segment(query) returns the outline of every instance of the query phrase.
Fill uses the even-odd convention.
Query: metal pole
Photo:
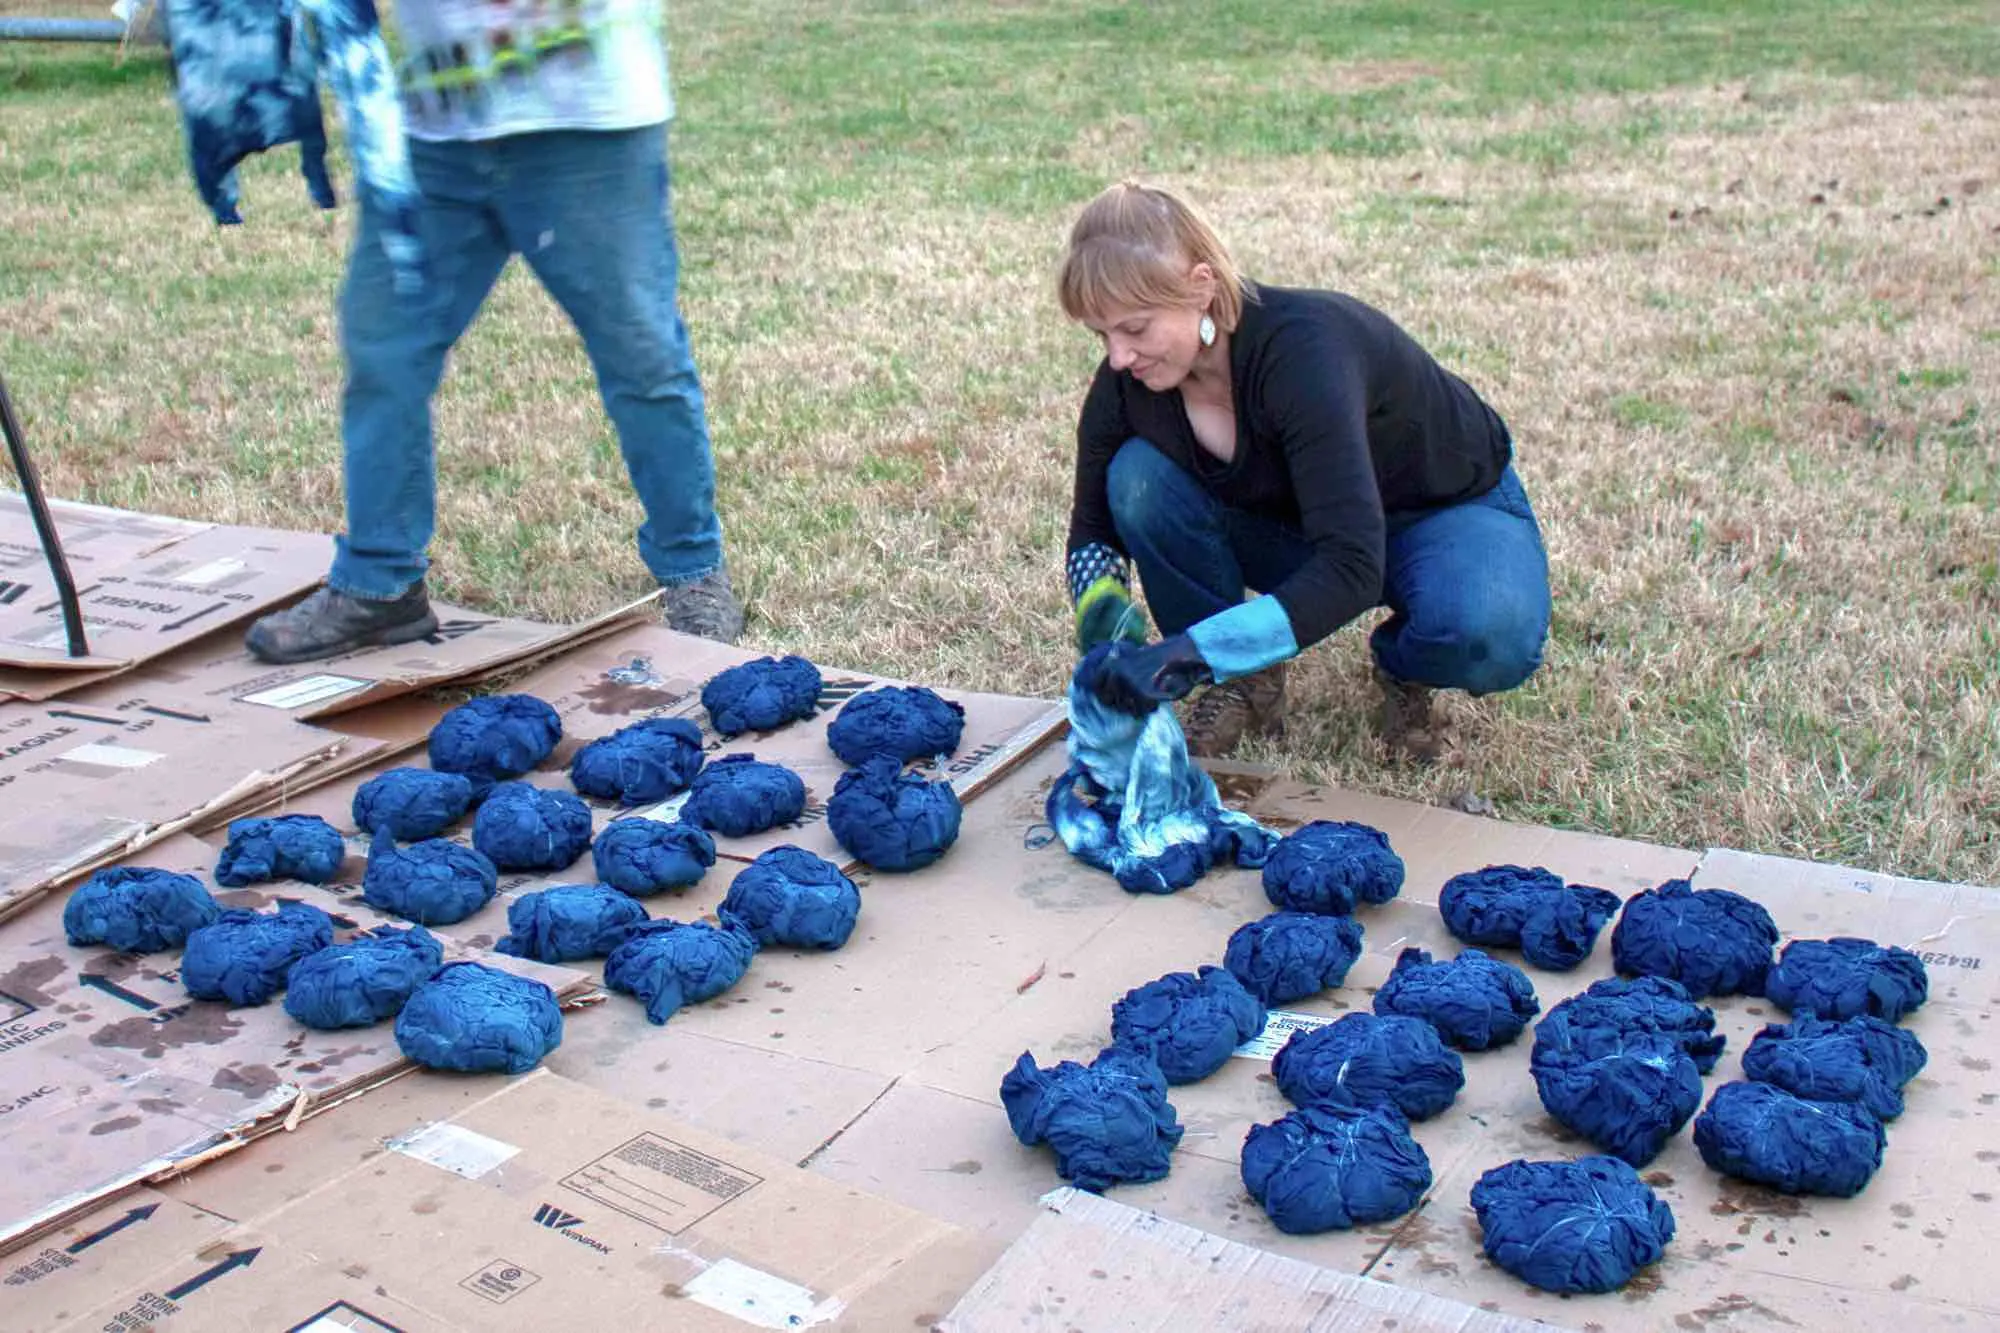
[[[0,377],[0,426],[41,544],[57,588],[71,657],[87,657],[89,652],[76,588],[38,477],[27,451],[25,438],[4,381]]]

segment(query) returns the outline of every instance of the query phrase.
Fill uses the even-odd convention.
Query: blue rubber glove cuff
[[[1212,670],[1217,683],[1248,676],[1297,655],[1299,647],[1288,615],[1276,597],[1263,594],[1204,620],[1190,628],[1186,633]]]

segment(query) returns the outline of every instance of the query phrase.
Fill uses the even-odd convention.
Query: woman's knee
[[[1115,526],[1128,548],[1189,530],[1203,509],[1204,494],[1193,478],[1149,441],[1134,436],[1119,448],[1107,470],[1107,496]]]
[[[1463,618],[1450,635],[1455,680],[1450,683],[1474,696],[1509,691],[1525,683],[1541,665],[1548,626],[1547,611],[1524,599],[1497,599]]]

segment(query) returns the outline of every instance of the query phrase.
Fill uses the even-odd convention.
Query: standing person
[[[665,623],[683,632],[733,643],[744,620],[725,565],[704,401],[677,301],[677,252],[671,217],[666,127],[672,113],[661,0],[398,0],[405,58],[399,73],[414,174],[422,195],[417,227],[427,270],[419,291],[403,291],[380,238],[388,220],[364,198],[339,311],[346,372],[342,420],[347,521],[325,586],[297,605],[254,623],[246,647],[263,661],[290,663],[422,638],[437,627],[424,586],[435,523],[435,467],[431,403],[449,355],[512,256],[520,254],[581,335],[645,518],[637,533],[640,557],[661,586]]]
[[[1547,562],[1535,516],[1512,465],[1512,437],[1498,414],[1384,314],[1343,293],[1269,287],[1244,279],[1218,236],[1187,201],[1166,190],[1127,182],[1104,191],[1077,218],[1057,286],[1064,313],[1101,337],[1106,350],[1081,409],[1066,571],[1082,650],[1115,638],[1145,644],[1144,620],[1132,605],[1127,560],[1134,561],[1162,642],[1123,648],[1110,661],[1099,689],[1108,704],[1139,714],[1207,685],[1187,720],[1190,750],[1203,757],[1227,754],[1246,732],[1276,733],[1284,722],[1286,661],[1377,605],[1392,612],[1370,636],[1390,753],[1428,761],[1440,751],[1430,692],[1454,687],[1478,696],[1519,687],[1539,666],[1551,612]]]

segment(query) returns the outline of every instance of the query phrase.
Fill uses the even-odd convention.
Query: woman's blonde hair
[[[1073,320],[1101,318],[1114,309],[1200,306],[1201,294],[1188,275],[1195,264],[1206,263],[1215,275],[1215,288],[1207,308],[1219,327],[1232,332],[1240,322],[1246,286],[1229,252],[1212,227],[1188,201],[1166,189],[1127,180],[1107,188],[1084,208],[1071,229],[1068,252],[1058,276],[1058,296],[1065,314]]]

